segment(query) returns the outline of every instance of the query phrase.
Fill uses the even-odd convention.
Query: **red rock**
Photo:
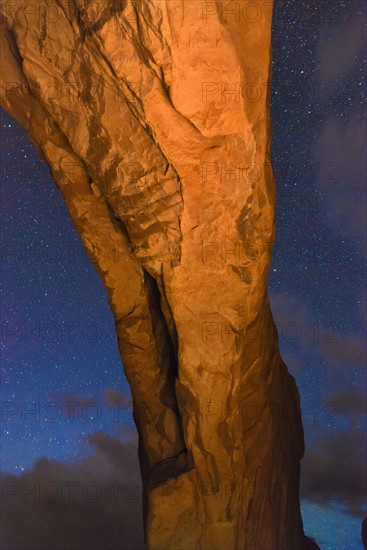
[[[135,421],[140,435],[139,452],[145,495],[146,545],[150,550],[233,550],[302,550],[304,538],[299,506],[299,463],[303,453],[303,437],[297,388],[279,354],[277,333],[270,310],[266,289],[274,231],[274,184],[270,159],[271,125],[269,103],[271,14],[265,8],[256,22],[246,12],[244,2],[184,0],[89,1],[38,1],[36,15],[21,0],[3,4],[2,45],[2,106],[24,126],[43,158],[48,162],[76,228],[104,284],[115,319],[122,361],[133,395]]]

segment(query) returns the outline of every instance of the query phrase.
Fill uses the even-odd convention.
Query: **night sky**
[[[366,419],[364,392],[366,380],[364,341],[365,322],[364,259],[367,245],[364,237],[365,167],[365,2],[358,0],[307,1],[276,1],[273,21],[272,156],[277,187],[276,238],[269,281],[269,293],[278,330],[282,355],[300,390],[307,452],[302,462],[302,511],[306,535],[313,537],[323,550],[362,550],[360,533],[362,519],[366,514],[363,489],[365,482],[364,455]],[[80,549],[131,550],[141,549],[140,499],[135,430],[132,421],[129,388],[122,369],[106,293],[71,223],[61,197],[51,179],[48,167],[42,162],[21,127],[2,110],[1,129],[2,376],[2,416],[1,433],[3,482],[6,486],[8,506],[3,518],[4,550]],[[75,497],[57,496],[56,479],[59,487],[77,483]],[[36,494],[21,495],[24,488],[35,487]],[[42,489],[46,482],[52,483],[47,494]],[[21,522],[23,534],[14,534]]]

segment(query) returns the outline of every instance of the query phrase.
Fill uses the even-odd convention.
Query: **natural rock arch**
[[[299,464],[304,449],[297,388],[279,354],[277,335],[265,289],[274,232],[274,184],[270,160],[270,120],[269,103],[271,10],[269,1],[256,21],[249,17],[241,2],[182,0],[85,0],[26,3],[16,0],[2,4],[2,106],[23,125],[39,152],[48,163],[77,230],[102,279],[114,315],[122,360],[133,396],[135,420],[139,434],[139,456],[143,481],[146,546],[152,550],[233,549],[260,550],[300,550],[306,544],[299,507]]]

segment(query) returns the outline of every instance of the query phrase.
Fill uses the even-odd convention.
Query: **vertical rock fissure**
[[[163,354],[166,361],[167,366],[164,371],[158,368],[161,378],[160,403],[169,405],[176,417],[177,425],[173,428],[177,430],[177,438],[183,441],[183,437],[181,419],[176,395],[175,386],[178,372],[177,367],[177,357],[169,329],[167,325],[166,318],[161,308],[162,298],[158,284],[154,277],[151,276],[147,270],[143,268],[145,287],[152,323],[153,334],[160,347],[157,348],[156,362],[159,366]],[[178,475],[181,469],[185,469],[186,464],[182,465],[182,458],[177,462],[177,456],[186,455],[186,449],[183,443],[179,452],[169,457],[154,465],[150,478],[150,483],[154,485],[161,481],[166,481],[169,477]],[[163,423],[158,419],[156,426],[162,437],[165,436]],[[161,412],[161,418],[166,414],[164,408]]]

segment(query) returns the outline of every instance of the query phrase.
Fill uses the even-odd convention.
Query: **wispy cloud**
[[[8,550],[18,550],[23,547],[29,550],[81,550],[94,550],[98,549],[111,550],[122,548],[129,550],[144,550],[141,508],[141,493],[136,446],[124,443],[118,438],[100,432],[92,435],[87,439],[93,450],[91,455],[79,462],[59,462],[44,458],[37,460],[32,470],[18,477],[3,473],[1,477],[3,501],[2,508],[2,547]]]

